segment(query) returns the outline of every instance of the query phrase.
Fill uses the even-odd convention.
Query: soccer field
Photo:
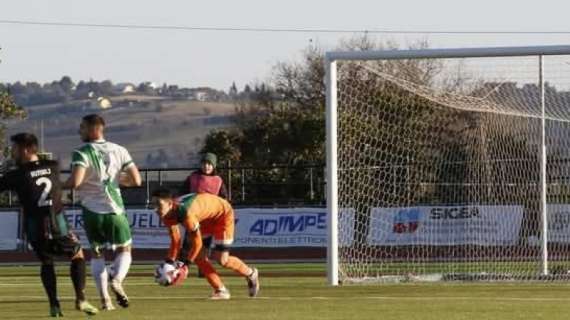
[[[310,264],[288,264],[282,265],[259,265],[262,287],[260,298],[248,299],[244,280],[224,273],[224,278],[232,294],[232,301],[209,301],[205,298],[211,292],[205,280],[194,277],[195,269],[191,269],[191,275],[182,286],[165,288],[155,284],[152,275],[153,266],[134,266],[126,284],[131,300],[131,308],[102,313],[92,318],[101,319],[314,319],[567,319],[570,311],[570,286],[559,283],[534,283],[530,284],[508,283],[476,283],[352,285],[333,288],[325,284],[324,265]],[[0,267],[0,319],[32,319],[47,318],[48,306],[38,275],[38,267]],[[58,269],[58,289],[66,319],[86,319],[85,315],[74,310],[71,284],[64,266]],[[97,302],[93,281],[90,277],[87,284],[89,296],[93,302]]]

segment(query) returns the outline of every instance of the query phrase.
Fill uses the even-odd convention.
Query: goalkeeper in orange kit
[[[229,250],[234,238],[234,212],[230,204],[225,200],[217,196],[208,193],[190,194],[175,198],[169,190],[161,189],[153,192],[153,204],[162,221],[168,228],[171,242],[166,261],[173,264],[181,247],[182,241],[178,225],[181,224],[188,232],[188,240],[191,245],[191,249],[188,253],[186,265],[181,268],[182,275],[176,279],[174,284],[179,284],[184,280],[187,274],[187,264],[191,262],[196,264],[214,290],[211,299],[216,300],[225,300],[230,299],[230,293],[223,283],[207,256],[206,248],[202,245],[204,239],[212,237],[215,245],[213,257],[224,268],[230,269],[246,278],[250,297],[256,297],[259,291],[259,285],[258,272],[256,268],[251,268],[238,258],[229,254]]]

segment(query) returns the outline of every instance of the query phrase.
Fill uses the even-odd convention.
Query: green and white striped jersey
[[[76,190],[81,206],[92,212],[103,214],[113,213],[118,214],[124,214],[125,210],[119,186],[119,177],[121,172],[134,163],[127,149],[119,145],[102,140],[91,142],[87,143],[73,151],[72,158],[72,167],[79,166],[86,168],[86,173],[84,181]]]

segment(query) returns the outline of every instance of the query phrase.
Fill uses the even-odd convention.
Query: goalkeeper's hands
[[[185,262],[179,261],[175,261],[168,259],[165,262],[173,265],[176,269],[178,271],[175,277],[172,281],[171,285],[174,286],[182,284],[184,281],[188,276],[188,264]]]

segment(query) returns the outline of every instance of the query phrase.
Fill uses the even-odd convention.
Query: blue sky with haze
[[[139,82],[145,80],[161,83],[165,82],[189,86],[210,86],[226,90],[234,80],[241,88],[245,83],[265,80],[270,76],[271,68],[277,61],[291,61],[299,58],[301,50],[312,41],[327,49],[334,48],[340,39],[350,37],[350,34],[313,34],[143,30],[57,27],[0,24],[0,58],[0,82],[25,81],[50,81],[69,74],[74,80],[87,79]],[[229,1],[187,1],[109,0],[89,1],[67,0],[19,0],[0,3],[0,20],[20,20],[106,24],[167,25],[218,27],[368,29],[514,31],[570,31],[570,2],[549,0],[537,1],[491,0],[467,1],[419,0],[377,1],[347,0]],[[379,39],[394,40],[404,44],[420,39],[427,39],[433,47],[496,46],[562,44],[570,44],[570,35],[487,35],[378,35]]]

